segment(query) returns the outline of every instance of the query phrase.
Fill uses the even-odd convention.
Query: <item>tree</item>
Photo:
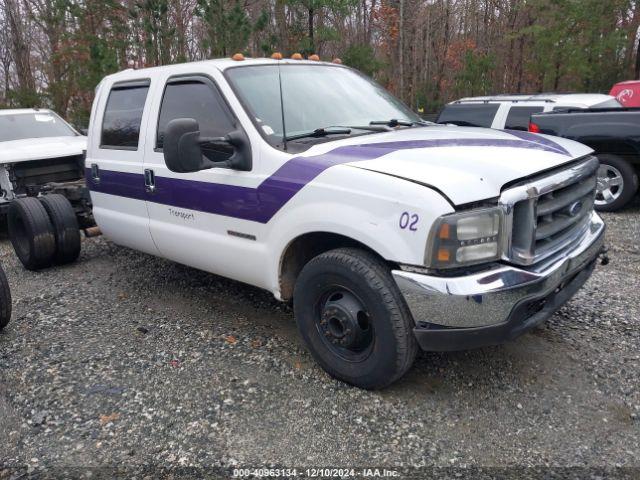
[[[246,47],[251,30],[251,26],[248,17],[242,7],[239,0],[235,0],[229,9],[228,2],[222,0],[198,0],[196,14],[204,22],[207,34],[202,42],[209,57],[228,57],[232,52],[243,51]]]

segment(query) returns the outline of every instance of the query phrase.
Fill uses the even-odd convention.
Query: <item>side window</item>
[[[172,81],[166,86],[161,106],[158,123],[156,143],[156,148],[162,149],[164,133],[167,125],[171,120],[179,118],[193,118],[198,122],[202,137],[222,137],[235,129],[234,122],[222,97],[215,86],[209,82],[189,79],[189,80]],[[212,147],[203,146],[203,154],[209,157],[208,153],[217,152],[219,161],[219,153],[231,155],[233,149],[225,150],[220,146]]]
[[[533,106],[529,107],[517,106],[512,106],[507,116],[505,124],[505,129],[528,131],[530,116],[533,114],[543,112],[544,108],[543,106]]]
[[[449,123],[461,126],[484,127],[491,127],[494,118],[499,108],[500,104],[496,103],[475,103],[473,104],[454,104],[446,105],[438,117],[437,123]]]
[[[138,146],[141,122],[145,103],[149,87],[149,82],[138,82],[129,84],[114,86],[109,93],[103,118],[100,148],[108,148],[130,150],[136,150]]]

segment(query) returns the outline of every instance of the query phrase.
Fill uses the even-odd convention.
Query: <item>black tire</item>
[[[54,263],[61,265],[73,262],[78,258],[81,248],[81,238],[78,224],[74,209],[66,197],[59,194],[51,194],[38,198],[47,212],[53,226],[56,245],[56,252],[54,256]]]
[[[639,182],[637,173],[629,162],[615,155],[609,154],[599,154],[598,157],[600,164],[598,183],[598,192],[596,196],[596,202],[595,209],[599,211],[609,212],[619,210],[629,203],[634,197],[638,190],[638,186]],[[612,172],[618,171],[622,180],[622,184],[618,186],[612,187],[614,193],[617,197],[607,202],[601,191],[602,186],[602,173],[608,170]]]
[[[328,373],[338,379],[364,389],[377,389],[385,387],[402,377],[413,364],[418,348],[413,332],[413,322],[410,312],[385,263],[372,254],[355,248],[340,248],[322,254],[314,258],[305,265],[297,279],[294,291],[294,311],[299,330],[308,348],[321,367]],[[345,339],[352,331],[356,331],[357,340]],[[345,348],[341,342],[349,340],[349,344]]]
[[[8,227],[10,240],[18,257],[26,269],[33,270],[38,270],[52,265],[56,247],[53,226],[45,209],[37,199],[32,197],[28,197],[15,200],[10,204],[8,212]]]
[[[10,289],[4,270],[0,266],[0,330],[2,330],[9,322],[11,318],[12,306],[12,302]]]

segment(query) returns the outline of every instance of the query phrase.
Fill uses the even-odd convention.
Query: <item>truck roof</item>
[[[579,105],[589,107],[615,98],[611,96],[603,94],[585,94],[577,93],[573,94],[551,93],[539,93],[537,94],[518,94],[512,95],[508,94],[500,95],[471,97],[467,97],[457,100],[451,103],[482,102],[490,103],[495,102],[531,102],[535,101],[540,102],[560,103],[564,105]]]
[[[235,60],[231,58],[214,59],[176,64],[136,69],[130,68],[104,77],[114,81],[122,79],[129,79],[133,77],[138,76],[142,73],[151,75],[155,72],[162,71],[170,71],[183,72],[189,69],[194,65],[198,65],[208,67],[213,67],[221,71],[242,65],[272,65],[293,64],[298,65],[302,64],[313,65],[325,65],[339,67],[342,65],[331,62],[327,62],[308,60],[302,60],[288,59],[276,60],[269,58],[246,58],[243,60]]]
[[[21,108],[19,109],[0,109],[0,115],[13,115],[17,114],[38,113],[50,113],[51,110],[44,108]]]

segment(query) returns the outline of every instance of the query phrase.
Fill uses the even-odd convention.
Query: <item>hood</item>
[[[86,149],[87,139],[85,136],[66,136],[64,137],[50,137],[26,139],[0,142],[0,164],[9,164],[26,161],[68,156],[77,155],[81,154]]]
[[[345,159],[344,164],[354,167],[399,177],[433,187],[445,194],[454,205],[458,205],[498,197],[504,184],[563,165],[592,152],[590,148],[576,142],[556,137],[519,131],[506,131],[478,128],[435,125],[422,128],[405,129],[330,142],[333,150]],[[326,150],[328,144],[321,144],[309,150],[310,154],[316,153],[318,146]]]

